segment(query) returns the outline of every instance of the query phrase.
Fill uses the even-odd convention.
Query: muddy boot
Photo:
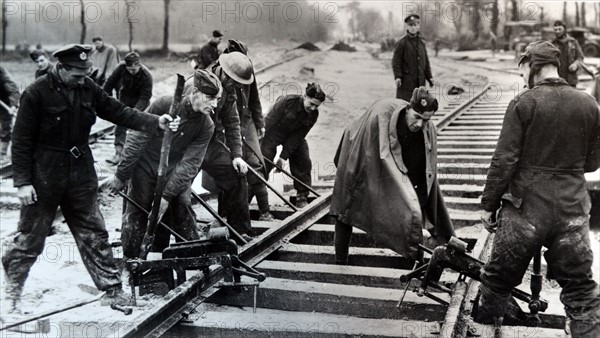
[[[112,158],[106,159],[106,162],[111,163],[109,164],[117,165],[120,163],[121,159],[122,152],[123,148],[122,146],[115,146],[115,154]]]
[[[307,198],[306,196],[297,196],[296,201],[296,207],[299,208],[303,208],[307,206],[308,205]]]
[[[494,292],[481,283],[480,288],[480,294],[477,307],[477,311],[474,315],[474,321],[483,324],[492,324],[495,338],[501,338],[502,336],[501,327],[511,294],[502,294]]]
[[[275,219],[273,215],[268,211],[261,213],[258,220],[261,221],[274,221]]]
[[[23,315],[21,303],[21,296],[24,282],[22,283],[12,281],[11,282],[7,276],[5,291],[6,296],[4,300],[3,299],[3,304],[1,320],[5,325],[16,322],[23,319]]]
[[[127,306],[131,305],[131,297],[124,292],[121,283],[117,285],[113,286],[106,290],[106,294],[102,297],[100,301],[102,306],[116,305],[123,306]]]
[[[580,309],[576,311],[566,308],[567,318],[569,323],[567,324],[572,337],[583,337],[585,338],[600,337],[600,312],[595,305],[584,309]]]

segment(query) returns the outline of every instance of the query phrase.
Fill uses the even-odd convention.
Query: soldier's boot
[[[117,285],[113,286],[106,290],[106,294],[101,298],[100,302],[102,306],[116,305],[123,306],[128,306],[132,305],[132,301],[131,297],[124,292],[121,283]]]
[[[23,315],[21,302],[21,298],[24,282],[25,281],[16,281],[11,278],[7,276],[6,280],[5,293],[5,298],[2,302],[4,307],[5,306],[7,307],[2,309],[3,314],[1,319],[3,323],[13,323],[22,319]]]
[[[600,337],[600,312],[597,306],[592,306],[592,307],[581,309],[576,311],[566,308],[567,317],[568,317],[570,333],[572,337],[581,337],[585,338]]]
[[[475,322],[492,325],[494,330],[493,335],[496,338],[501,338],[502,336],[501,328],[505,313],[508,306],[508,303],[511,296],[510,294],[502,294],[494,292],[482,283],[480,286],[480,294],[477,309],[474,318]]]
[[[0,145],[0,162],[8,162],[9,160],[8,155],[8,151],[9,143],[7,142],[1,142]]]
[[[302,195],[298,195],[296,199],[296,207],[299,208],[303,208],[307,206],[308,205],[307,196]]]
[[[271,214],[269,210],[268,210],[264,212],[261,212],[258,220],[261,221],[272,221],[274,220],[274,216]]]
[[[116,145],[115,148],[115,154],[112,158],[106,159],[107,162],[114,165],[118,165],[120,163],[122,155],[123,147],[124,146]]]

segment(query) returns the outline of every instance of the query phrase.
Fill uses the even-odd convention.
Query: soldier
[[[92,47],[88,45],[68,45],[53,53],[58,62],[48,75],[38,79],[26,88],[22,96],[14,131],[13,159],[14,181],[22,205],[17,235],[11,240],[2,260],[6,277],[6,295],[2,308],[11,316],[21,316],[20,300],[25,281],[31,267],[42,252],[47,234],[59,206],[79,248],[82,259],[97,288],[107,293],[102,300],[102,304],[129,304],[129,298],[123,293],[119,271],[115,264],[104,221],[100,211],[97,193],[98,181],[88,140],[91,128],[97,116],[133,129],[154,132],[168,127],[175,131],[179,123],[178,119],[170,123],[173,119],[168,115],[159,116],[147,114],[126,106],[109,96],[87,76],[92,65],[89,57]]]
[[[308,144],[305,138],[318,119],[318,107],[324,102],[326,95],[317,83],[309,83],[303,95],[288,95],[279,97],[271,107],[265,119],[265,134],[261,143],[261,150],[264,156],[270,160],[274,160],[279,145],[284,146],[277,162],[277,166],[284,167],[289,158],[291,174],[310,187],[312,181],[311,177],[312,163],[310,158]],[[306,207],[309,190],[301,184],[294,182],[294,187],[297,192],[296,205],[300,208]],[[266,168],[267,175],[272,170],[273,166],[267,163]]]
[[[238,52],[231,52],[220,56],[218,61],[209,70],[219,78],[223,87],[223,93],[215,112],[211,116],[215,125],[215,132],[206,153],[202,168],[215,182],[219,191],[223,193],[224,198],[219,201],[219,210],[222,215],[227,218],[228,223],[249,240],[252,233],[248,201],[248,185],[244,176],[248,170],[247,165],[243,159],[240,119],[237,109],[236,85],[250,85],[254,80],[252,64],[246,56]]]
[[[119,62],[119,56],[116,47],[104,43],[102,37],[98,36],[92,39],[95,47],[90,56],[93,64],[92,74],[91,76],[98,85],[102,86],[107,78],[112,72]]]
[[[264,136],[265,130],[265,125],[256,79],[255,77],[254,80],[250,85],[244,85],[240,84],[236,86],[237,110],[240,115],[243,157],[244,161],[265,178],[267,177],[265,172],[266,168],[260,146],[260,140]],[[267,188],[254,174],[246,176],[249,187],[248,188],[249,192],[248,201],[252,200],[253,196],[256,196],[260,214],[259,221],[271,221],[274,219],[270,211]],[[239,52],[247,56],[248,50],[246,44],[241,41],[233,40],[228,40],[228,46],[223,53]]]
[[[556,38],[551,42],[560,50],[560,64],[558,70],[559,76],[567,81],[569,85],[576,87],[578,82],[577,72],[582,62],[583,64],[583,53],[577,40],[567,34],[566,26],[564,22],[557,20],[554,24],[553,30]]]
[[[488,230],[496,233],[490,258],[482,271],[479,307],[475,320],[492,325],[499,331],[512,289],[520,284],[532,258],[544,245],[547,249],[544,255],[548,266],[548,276],[556,280],[562,288],[560,299],[570,320],[571,336],[576,337],[600,337],[600,298],[598,286],[592,277],[593,253],[590,246],[589,225],[589,214],[591,206],[584,173],[594,171],[600,166],[600,113],[597,103],[590,96],[571,87],[558,73],[560,50],[548,42],[537,42],[529,45],[519,61],[519,67],[529,89],[511,101],[506,111],[501,132],[489,170],[481,202],[481,217],[487,224]],[[498,213],[497,224],[492,223],[494,213]]]
[[[12,128],[12,120],[19,106],[20,95],[18,86],[12,79],[9,73],[4,68],[0,66],[0,99],[3,104],[0,108],[0,162],[8,161],[7,156],[9,144],[11,140]]]
[[[199,69],[205,69],[213,63],[219,59],[220,53],[218,47],[223,38],[223,34],[218,30],[213,30],[211,40],[200,49],[198,57],[194,60],[195,64],[194,68]]]
[[[353,226],[360,228],[398,253],[416,260],[422,258],[417,245],[424,242],[435,246],[447,242],[455,233],[437,181],[437,143],[435,125],[429,121],[438,108],[437,99],[423,87],[414,90],[410,103],[396,99],[383,99],[374,103],[361,118],[357,120],[345,130],[335,160],[337,169],[330,214],[337,216],[335,235],[336,264],[344,265],[348,263],[348,252]]]
[[[30,53],[30,58],[36,63],[37,67],[35,74],[36,79],[46,74],[52,69],[53,65],[49,60],[48,56],[46,52],[42,50],[35,50]]]
[[[221,84],[215,75],[204,70],[196,70],[193,79],[193,89],[190,95],[184,97],[177,112],[181,118],[180,127],[173,136],[169,159],[169,167],[167,171],[168,180],[163,192],[161,210],[167,211],[164,221],[186,240],[194,240],[200,238],[196,226],[196,216],[191,206],[191,184],[198,173],[213,134],[214,126],[210,116],[216,106],[222,92]],[[121,191],[129,180],[128,195],[136,202],[147,210],[151,209],[156,187],[163,134],[131,131],[128,136],[122,160],[118,167],[111,185],[113,192]],[[123,223],[121,235],[124,257],[129,258],[139,257],[142,241],[146,231],[147,215],[130,204],[126,203],[123,215]],[[169,113],[172,96],[164,96],[153,102],[148,111],[150,114],[159,115]],[[162,229],[157,231],[152,251],[161,252],[169,243],[169,233]]]
[[[135,52],[130,52],[125,56],[124,61],[117,66],[105,83],[103,89],[111,96],[114,90],[117,90],[119,100],[126,105],[143,111],[148,107],[152,95],[153,81],[152,76],[148,68],[141,64],[139,54]],[[121,154],[124,146],[127,134],[127,128],[120,126],[116,126],[115,131],[115,139],[114,143],[115,149],[115,155],[106,161],[112,164],[118,164],[121,158]]]
[[[413,14],[406,17],[404,21],[407,26],[407,34],[399,40],[394,51],[392,62],[392,66],[397,89],[396,93],[396,97],[409,102],[415,88],[425,85],[426,79],[432,87],[433,85],[433,79],[425,43],[420,33],[420,16]]]

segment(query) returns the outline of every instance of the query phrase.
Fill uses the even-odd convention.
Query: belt
[[[41,148],[54,151],[70,153],[75,159],[77,159],[81,157],[88,148],[89,150],[89,143],[88,145],[87,143],[79,146],[73,146],[73,147],[69,149],[56,147],[43,144],[38,144]]]
[[[584,170],[582,168],[578,169],[560,168],[556,168],[536,166],[524,165],[520,165],[519,168],[520,171],[529,172],[538,172],[554,174],[584,174]]]

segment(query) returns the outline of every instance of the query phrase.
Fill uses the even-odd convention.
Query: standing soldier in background
[[[27,87],[23,93],[14,131],[13,158],[14,182],[21,204],[20,218],[16,235],[11,238],[2,260],[6,278],[6,296],[3,300],[2,311],[13,317],[21,317],[21,296],[26,279],[32,266],[43,251],[47,235],[59,206],[75,240],[83,261],[97,288],[107,293],[100,302],[104,305],[114,304],[129,305],[129,298],[123,291],[119,271],[115,264],[104,220],[99,208],[98,193],[98,181],[92,153],[88,143],[91,127],[95,123],[97,116],[133,129],[154,132],[169,127],[176,132],[179,122],[167,123],[173,120],[169,115],[158,116],[147,114],[126,106],[109,96],[87,76],[92,65],[88,57],[93,47],[87,45],[68,45],[53,53],[59,61],[49,74],[37,80]]]
[[[519,68],[529,89],[511,101],[505,114],[502,128],[488,172],[481,203],[481,218],[490,232],[496,232],[490,257],[482,271],[478,311],[475,317],[476,321],[495,325],[496,332],[500,332],[502,321],[513,288],[520,284],[532,258],[544,245],[549,278],[555,279],[562,288],[560,299],[570,320],[571,337],[600,337],[600,297],[598,285],[592,277],[593,254],[590,243],[589,218],[591,204],[584,172],[596,171],[600,165],[600,113],[598,105],[590,96],[571,87],[558,74],[560,50],[547,41],[529,44],[519,62]],[[497,223],[493,222],[497,213]]]
[[[90,56],[93,66],[91,76],[98,85],[102,86],[107,78],[119,63],[119,56],[116,47],[104,43],[102,37],[98,36],[92,39],[95,47]]]
[[[420,32],[420,16],[413,14],[406,17],[404,21],[407,26],[407,34],[398,41],[393,55],[392,64],[393,71],[397,89],[396,92],[396,98],[409,102],[415,88],[425,85],[426,79],[432,87],[433,85],[433,79],[425,43],[422,38]]]
[[[220,53],[218,49],[218,45],[220,44],[223,39],[223,34],[219,30],[215,30],[212,32],[212,36],[211,40],[201,48],[197,57],[194,61],[194,69],[205,69],[213,63],[219,59]]]
[[[152,96],[153,82],[152,76],[147,67],[141,64],[139,54],[135,52],[130,52],[125,56],[124,61],[117,66],[105,83],[103,88],[110,96],[115,89],[118,93],[117,98],[124,104],[142,111],[148,107]],[[114,143],[115,149],[115,155],[111,158],[105,161],[115,165],[119,163],[127,135],[127,128],[122,126],[116,126],[115,131],[115,139]]]
[[[0,162],[8,161],[7,157],[9,144],[11,140],[12,126],[12,120],[18,109],[20,97],[18,85],[13,81],[9,73],[4,68],[0,66],[0,100],[2,104],[0,108]]]
[[[583,53],[579,44],[574,38],[568,35],[565,23],[557,19],[554,24],[554,33],[556,37],[551,43],[560,50],[560,64],[558,68],[558,72],[559,76],[567,81],[569,85],[576,87],[578,82],[577,72],[583,60]]]
[[[248,85],[238,84],[235,89],[236,95],[237,110],[240,116],[243,156],[243,160],[265,178],[267,177],[265,172],[266,168],[260,146],[260,140],[264,136],[265,130],[265,125],[256,79],[254,77],[254,81]],[[246,175],[248,186],[248,201],[250,202],[255,195],[260,213],[259,221],[269,221],[273,220],[270,210],[267,188],[254,174]],[[240,52],[247,56],[248,50],[246,44],[238,40],[229,40],[228,45],[223,53]]]
[[[53,65],[49,60],[48,56],[46,52],[42,50],[35,50],[30,53],[30,58],[36,63],[37,67],[35,74],[36,79],[42,76],[47,74],[52,69]]]
[[[276,164],[281,167],[287,166],[285,162],[289,159],[291,174],[310,187],[312,181],[311,176],[312,164],[309,153],[309,148],[305,138],[318,119],[319,112],[318,107],[324,102],[326,95],[317,83],[309,83],[303,95],[288,95],[279,97],[271,107],[265,119],[266,129],[261,144],[261,149],[264,156],[270,160],[274,160],[279,145],[284,146]],[[309,189],[294,180],[294,187],[297,192],[296,206],[302,208],[306,206]],[[267,173],[268,175],[274,166],[267,164]]]

